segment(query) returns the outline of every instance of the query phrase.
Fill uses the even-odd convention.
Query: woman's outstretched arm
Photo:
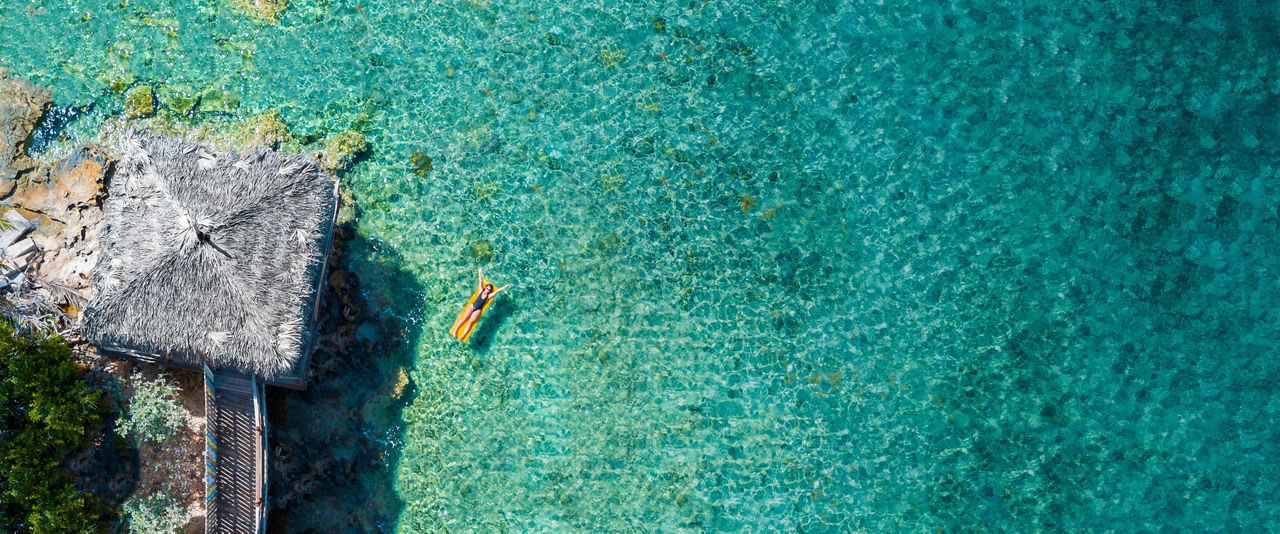
[[[511,283],[497,289],[493,292],[494,295],[511,287]]]

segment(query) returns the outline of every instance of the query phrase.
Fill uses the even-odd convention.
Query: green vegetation
[[[155,442],[162,442],[172,438],[185,423],[187,414],[179,402],[179,393],[176,386],[164,376],[148,379],[136,373],[131,379],[134,390],[127,409],[117,422],[117,432],[123,435],[131,436],[140,441]]]
[[[176,499],[166,493],[161,492],[145,497],[133,497],[123,503],[122,508],[122,515],[128,532],[152,534],[177,532],[186,523],[185,512]]]
[[[0,532],[95,532],[103,519],[102,507],[90,496],[74,489],[70,474],[60,466],[65,455],[86,445],[97,430],[99,395],[86,386],[83,373],[70,357],[70,348],[58,337],[41,338],[16,332],[11,325],[0,321]]]

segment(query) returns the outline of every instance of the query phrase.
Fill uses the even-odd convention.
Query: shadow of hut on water
[[[422,326],[412,318],[420,314],[423,290],[414,276],[401,268],[403,260],[396,251],[356,235],[354,219],[336,227],[328,287],[322,302],[318,331],[321,340],[311,366],[307,391],[270,390],[271,451],[269,532],[388,532],[393,530],[402,505],[393,488],[393,467],[399,460],[400,411],[411,402],[414,391],[407,374]]]

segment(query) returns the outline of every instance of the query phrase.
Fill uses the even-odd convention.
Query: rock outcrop
[[[39,121],[52,105],[52,97],[50,91],[38,87],[24,79],[10,77],[7,69],[0,69],[0,198],[8,197],[14,190],[18,179],[35,170],[40,166],[25,154],[31,133]]]
[[[82,297],[89,297],[89,273],[97,258],[97,241],[102,219],[101,204],[106,180],[113,162],[104,150],[93,144],[81,146],[62,159],[51,163],[38,162],[27,153],[32,133],[53,102],[50,92],[23,79],[10,77],[6,71],[0,70],[0,204],[13,208],[36,226],[32,239],[38,250],[36,259],[30,263],[36,279],[66,289],[72,289]],[[68,306],[76,306],[75,302],[63,302]]]

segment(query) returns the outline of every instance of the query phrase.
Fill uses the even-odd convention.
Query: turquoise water
[[[124,107],[111,83],[156,84],[162,94],[215,91],[192,121],[248,116],[274,108],[304,143],[351,128],[365,132],[373,152],[342,179],[362,212],[344,266],[359,277],[396,339],[355,349],[305,395],[280,396],[289,415],[279,440],[324,445],[289,453],[290,462],[341,466],[288,505],[286,531],[606,531],[1267,530],[1280,528],[1279,362],[1280,189],[1276,7],[1269,3],[1021,2],[725,2],[655,3],[297,1],[273,27],[214,2],[73,0],[0,6],[0,65],[55,89],[56,105],[84,109],[63,134],[81,139]],[[446,334],[481,264],[498,284],[513,283],[469,347]],[[407,367],[412,393],[397,403],[386,392],[400,365]]]

